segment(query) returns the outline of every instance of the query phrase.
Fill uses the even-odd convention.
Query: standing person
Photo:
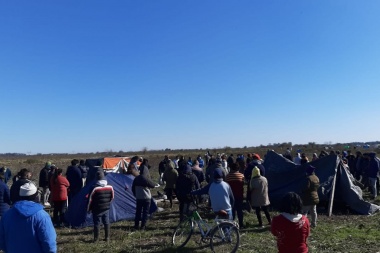
[[[1,169],[0,167],[1,174],[2,172],[4,176],[2,177],[5,177],[1,180],[6,184],[7,184],[9,180],[10,179],[12,178],[12,174],[10,169],[4,166]]]
[[[199,167],[203,169],[205,164],[204,165],[204,160],[203,160],[201,155],[198,155],[197,160],[199,164]]]
[[[222,168],[226,171],[227,174],[229,171],[229,169],[226,155],[224,153],[221,157]]]
[[[313,153],[312,160],[313,161],[317,160],[318,158],[318,157],[317,153]]]
[[[301,165],[304,164],[308,163],[309,161],[305,153],[302,153],[301,156],[301,162],[300,160]]]
[[[11,204],[9,187],[8,187],[6,183],[4,183],[4,179],[6,175],[6,171],[2,170],[0,170],[0,220],[2,216],[7,210],[9,210]]]
[[[50,183],[51,195],[51,199],[53,203],[54,208],[53,213],[53,221],[56,226],[61,227],[64,223],[64,217],[65,211],[67,207],[68,192],[68,188],[70,185],[68,181],[64,176],[63,178],[62,172],[63,172],[61,168],[56,168],[54,174],[51,179]]]
[[[309,221],[306,216],[301,214],[302,210],[302,201],[299,195],[293,192],[288,192],[283,198],[281,202],[280,210],[281,214],[277,216],[273,217],[271,228],[271,232],[277,239],[277,247],[279,253],[307,253],[308,251],[307,239],[310,234],[310,226]]]
[[[166,154],[164,158],[159,164],[159,169],[158,167],[159,173],[159,180],[160,184],[164,184],[162,183],[166,180],[163,180],[163,173],[164,173],[166,169],[166,165],[169,160],[168,156]]]
[[[297,151],[296,157],[295,157],[293,162],[297,165],[301,165],[301,154],[298,152]]]
[[[170,203],[170,208],[172,208],[173,204],[173,192],[175,192],[177,177],[178,179],[178,172],[175,168],[175,165],[173,161],[168,161],[166,165],[166,168],[163,174],[163,181],[167,182],[166,183],[165,188],[165,193]]]
[[[239,172],[239,165],[236,163],[231,163],[230,166],[231,170],[230,172],[226,177],[226,182],[230,185],[234,198],[234,204],[232,208],[233,219],[235,220],[236,214],[237,213],[240,228],[243,228],[243,211],[244,189],[244,176],[243,174]]]
[[[370,152],[369,155],[370,159],[368,167],[368,172],[369,186],[371,190],[372,198],[372,199],[376,199],[378,192],[377,186],[378,182],[379,168],[380,167],[379,162],[376,158],[376,153],[374,152]]]
[[[51,164],[51,162],[46,162],[44,167],[41,170],[39,176],[39,187],[43,188],[42,189],[41,204],[45,206],[45,207],[49,207],[51,206],[49,202],[50,191],[49,188],[49,175]]]
[[[179,202],[180,221],[182,221],[188,213],[189,204],[192,202],[192,198],[188,196],[191,192],[192,191],[200,188],[200,186],[197,178],[192,172],[192,170],[190,166],[185,164],[181,164],[183,165],[180,165],[180,169],[179,175],[177,179],[176,186],[176,190],[177,198]]]
[[[271,224],[271,218],[267,207],[268,207],[270,203],[268,195],[268,184],[267,179],[263,176],[260,175],[260,170],[256,167],[255,167],[252,172],[252,177],[250,182],[251,200],[251,204],[255,209],[257,218],[259,223],[258,226],[261,227],[263,226],[261,214],[261,210],[263,210],[269,224]]]
[[[87,208],[87,212],[92,212],[93,221],[94,225],[94,242],[97,242],[99,239],[99,235],[100,223],[103,223],[105,233],[105,237],[104,241],[109,242],[110,238],[110,225],[109,216],[110,204],[114,197],[114,191],[112,185],[107,185],[108,183],[104,175],[104,171],[98,171],[96,174],[96,182],[93,187],[89,196],[89,200]]]
[[[151,179],[149,175],[148,168],[145,166],[140,166],[139,171],[140,169],[140,174],[135,178],[132,184],[132,191],[136,199],[136,205],[135,222],[134,229],[139,229],[140,221],[141,219],[141,225],[140,229],[143,230],[146,228],[146,225],[150,208],[151,200],[152,198],[151,193],[149,188],[154,188],[156,185]]]
[[[251,161],[247,166],[246,170],[244,172],[244,176],[248,186],[247,189],[247,197],[248,206],[247,204],[248,210],[248,211],[252,210],[250,209],[251,205],[250,204],[251,198],[250,181],[252,177],[252,172],[255,167],[257,167],[260,171],[260,175],[264,177],[265,177],[265,168],[261,161],[261,156],[260,158],[259,154],[253,153],[251,156]]]
[[[35,201],[38,193],[37,188],[32,182],[28,182],[20,186],[19,196],[20,200],[15,203],[11,209],[4,213],[0,223],[0,250],[8,253],[15,252],[34,252],[53,253],[57,252],[56,237],[56,233],[49,214],[43,210],[43,206]]]
[[[234,155],[232,154],[231,153],[227,159],[228,168],[229,166],[231,169],[231,165],[235,162],[234,159]]]
[[[317,214],[316,205],[319,203],[318,190],[320,184],[319,179],[314,173],[316,168],[314,166],[310,165],[306,168],[306,176],[304,185],[302,190],[302,194],[303,210],[302,210],[305,215],[309,212],[311,213],[311,225],[312,227],[316,227],[317,219]]]
[[[213,182],[198,190],[192,191],[191,194],[198,195],[209,194],[211,202],[211,208],[215,213],[219,213],[221,211],[226,211],[228,218],[232,220],[233,217],[232,212],[232,208],[234,205],[234,197],[233,193],[229,184],[223,181],[223,172],[221,168],[216,168],[213,172],[213,178],[214,178]]]
[[[290,161],[293,161],[293,158],[291,154],[291,151],[288,147],[284,155],[283,156]]]
[[[10,198],[13,205],[18,201],[20,200],[20,194],[19,196],[20,187],[26,183],[30,182],[30,180],[32,176],[32,174],[28,169],[24,168],[20,170],[20,171],[15,177],[12,185],[10,189]]]
[[[200,185],[205,181],[205,176],[203,171],[202,168],[200,168],[198,160],[195,160],[192,167],[192,171],[193,173],[197,178]]]
[[[83,186],[82,175],[81,171],[78,166],[79,161],[77,159],[73,159],[71,162],[71,167],[70,165],[67,169],[66,176],[70,184],[68,196],[68,200],[69,204],[76,194],[80,191]]]
[[[81,170],[82,176],[83,185],[85,185],[86,180],[88,171],[89,171],[89,167],[85,165],[85,160],[80,160],[79,165],[79,169]]]

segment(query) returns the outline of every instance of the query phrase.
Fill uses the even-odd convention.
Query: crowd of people
[[[159,180],[163,187],[171,208],[173,208],[174,198],[178,200],[179,219],[183,220],[189,213],[189,207],[193,201],[206,202],[215,213],[225,213],[225,219],[237,220],[240,228],[245,228],[244,216],[254,209],[258,227],[264,227],[262,212],[272,233],[276,238],[279,252],[307,252],[307,239],[310,233],[310,228],[317,227],[317,212],[319,180],[315,173],[316,168],[311,165],[306,165],[304,183],[298,194],[293,192],[288,193],[284,196],[278,216],[272,217],[269,212],[270,199],[268,195],[268,181],[265,176],[266,169],[259,154],[249,153],[246,158],[241,154],[235,155],[216,154],[215,157],[209,151],[203,158],[200,154],[194,160],[190,157],[178,156],[173,159],[165,156],[158,166]],[[65,172],[48,161],[39,173],[38,189],[31,180],[32,174],[28,169],[23,169],[13,178],[13,182],[9,190],[7,183],[11,178],[9,169],[0,168],[0,249],[6,252],[56,252],[56,233],[54,227],[60,227],[65,225],[64,215],[68,205],[86,184],[91,183],[91,190],[88,196],[87,211],[93,214],[93,234],[95,242],[99,240],[101,222],[104,227],[104,241],[110,241],[110,229],[109,212],[114,193],[113,187],[108,184],[100,162],[95,166],[96,170],[90,170],[82,160],[73,159]],[[151,189],[161,186],[152,180],[149,170],[150,166],[147,158],[133,157],[124,173],[134,175],[132,191],[136,199],[136,204],[134,230],[143,230],[147,227],[152,196]],[[379,162],[375,153],[365,153],[357,152],[356,157],[345,151],[340,154],[345,167],[349,171],[368,188],[375,199],[379,190]],[[282,155],[296,164],[303,164],[309,161],[304,153],[297,152],[293,159],[290,149]],[[323,151],[319,155],[313,154],[312,161],[329,154]],[[15,238],[24,238],[25,244],[15,244]],[[53,218],[44,209],[53,207]],[[311,216],[311,221],[306,217],[309,212]]]

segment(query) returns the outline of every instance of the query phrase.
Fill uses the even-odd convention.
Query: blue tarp
[[[106,177],[108,184],[112,186],[114,190],[114,199],[111,203],[110,214],[110,221],[111,223],[122,220],[133,220],[135,216],[136,201],[132,191],[132,184],[135,176],[115,173],[107,173]],[[88,196],[92,187],[93,183],[89,183],[75,196],[71,202],[65,215],[66,222],[71,226],[75,228],[79,228],[93,225],[92,218],[92,214],[87,213]],[[151,213],[155,212],[157,209],[157,205],[152,198]]]
[[[268,181],[268,191],[270,202],[273,207],[278,208],[282,197],[288,192],[295,192],[300,194],[305,181],[305,170],[307,166],[312,165],[316,168],[315,173],[318,177],[320,181],[320,187],[318,192],[321,202],[328,202],[332,188],[332,185],[335,174],[337,175],[335,189],[334,202],[338,202],[343,203],[358,213],[368,215],[380,210],[379,206],[370,203],[363,200],[362,195],[362,191],[359,186],[354,184],[355,180],[351,173],[344,168],[340,158],[336,155],[329,155],[303,165],[297,165],[273,151],[268,151],[265,157],[264,165],[266,170],[266,177]]]

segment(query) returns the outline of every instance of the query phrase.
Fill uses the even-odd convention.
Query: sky
[[[179,0],[43,1],[16,0],[0,2],[0,113],[2,120],[0,126],[0,153],[78,153],[112,151],[137,151],[141,150],[211,148],[254,146],[286,142],[301,144],[311,142],[322,143],[335,143],[376,141],[380,139],[380,19],[378,14],[380,1],[322,0],[315,1],[293,0],[230,1],[212,0]]]

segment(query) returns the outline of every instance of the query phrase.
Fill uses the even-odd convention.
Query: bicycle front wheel
[[[233,253],[237,251],[239,246],[240,241],[240,237],[239,232],[237,227],[231,223],[227,222],[223,222],[216,226],[211,232],[210,237],[211,237],[210,244],[211,250],[214,252],[229,253]]]
[[[181,248],[185,246],[190,239],[191,236],[194,230],[194,224],[192,220],[191,219],[187,219],[183,221],[179,223],[179,224],[175,230],[173,235],[172,237],[172,241],[173,245],[179,247],[177,248]]]

